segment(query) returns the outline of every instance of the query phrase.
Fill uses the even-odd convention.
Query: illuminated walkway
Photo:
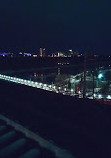
[[[32,81],[19,78],[15,77],[13,77],[5,75],[0,74],[0,79],[5,80],[7,81],[16,83],[25,85],[37,88],[49,91],[53,91],[57,93],[59,92],[57,91],[61,88],[54,85],[45,84],[37,82]]]

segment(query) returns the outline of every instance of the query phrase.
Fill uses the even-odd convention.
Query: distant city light
[[[31,56],[31,53],[24,53],[24,56]]]

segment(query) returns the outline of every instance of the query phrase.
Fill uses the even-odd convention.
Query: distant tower
[[[44,80],[44,76],[45,75],[41,74],[41,81],[43,84]]]
[[[43,52],[43,57],[45,57],[46,56],[45,49],[44,47]]]
[[[58,68],[58,77],[60,74],[60,68]]]
[[[45,55],[45,48],[43,49],[44,48],[40,48],[40,57],[44,57]]]
[[[35,78],[37,76],[35,72],[34,75]]]
[[[43,50],[44,49],[40,48],[40,57],[43,57]]]

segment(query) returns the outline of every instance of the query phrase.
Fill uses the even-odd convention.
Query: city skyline
[[[111,22],[110,18],[111,12],[110,8],[111,2],[103,0],[101,3],[99,0],[96,1],[84,2],[82,0],[78,1],[74,1],[72,0],[64,2],[63,0],[55,1],[41,1],[43,0],[33,1],[29,0],[29,1],[22,0],[22,1],[5,0],[1,0],[0,5],[0,10],[1,12],[0,17],[1,21],[0,30],[1,35],[0,38],[0,50],[7,51],[34,51],[42,47],[49,51],[62,50],[67,50],[71,49],[80,51],[84,53],[86,51],[91,51],[100,54],[111,54],[111,48],[110,44],[111,40],[111,32],[110,28],[111,26]]]

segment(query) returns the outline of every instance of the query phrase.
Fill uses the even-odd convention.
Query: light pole
[[[85,53],[84,60],[84,66],[83,79],[83,98],[86,98],[86,55]]]
[[[101,73],[99,73],[97,78],[98,88],[99,86],[99,81],[103,78],[103,74]]]
[[[95,98],[94,93],[95,93],[95,89],[94,80],[94,72],[92,72],[93,82],[93,100]]]

